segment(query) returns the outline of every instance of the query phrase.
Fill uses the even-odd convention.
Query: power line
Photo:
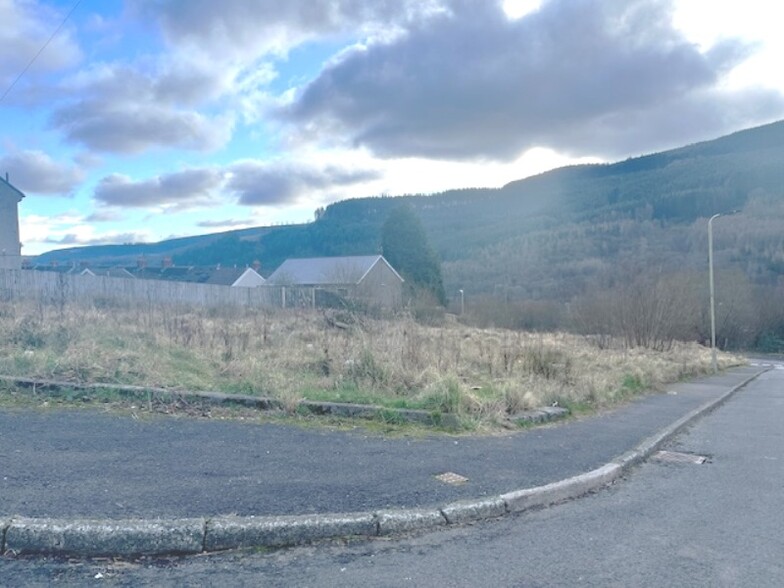
[[[47,47],[59,32],[82,1],[83,0],[77,0],[75,4],[62,20],[55,30],[44,44],[14,80],[0,97],[0,102],[2,102],[37,59]]]

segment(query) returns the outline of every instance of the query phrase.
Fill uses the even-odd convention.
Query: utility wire
[[[43,52],[59,32],[79,5],[82,0],[77,0],[69,12],[65,16],[55,30],[44,44],[28,63],[0,97],[0,102],[2,102],[37,59]]]

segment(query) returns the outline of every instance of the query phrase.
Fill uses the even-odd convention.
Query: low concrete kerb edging
[[[66,389],[90,391],[103,390],[112,391],[122,395],[142,398],[146,395],[164,398],[193,400],[214,405],[234,405],[264,411],[281,411],[286,409],[283,402],[275,398],[208,391],[175,390],[156,387],[150,387],[104,383],[74,383],[0,375],[0,382],[6,382],[16,386],[38,390],[62,390]],[[296,410],[315,415],[327,415],[348,418],[391,418],[404,422],[455,429],[459,428],[459,420],[456,414],[430,410],[391,408],[376,405],[306,400],[300,400],[296,406]],[[553,421],[568,416],[569,410],[559,407],[541,407],[510,416],[510,420],[537,423]]]
[[[592,471],[541,486],[517,490],[496,496],[454,502],[434,509],[405,509],[371,512],[251,517],[220,517],[196,519],[148,520],[72,520],[15,518],[0,520],[0,553],[74,555],[85,557],[187,554],[252,547],[282,547],[350,536],[370,537],[394,535],[435,529],[439,527],[495,518],[572,499],[597,490],[613,482],[635,465],[645,460],[665,442],[694,421],[724,403],[736,392],[770,368],[759,371],[718,398],[703,405],[641,443],[633,450]]]

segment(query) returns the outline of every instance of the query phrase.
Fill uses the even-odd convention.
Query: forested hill
[[[447,291],[463,288],[468,293],[501,293],[508,298],[557,298],[565,300],[591,286],[616,280],[619,269],[646,264],[662,269],[704,267],[707,216],[739,210],[740,214],[717,225],[716,243],[718,264],[735,264],[755,281],[771,283],[784,269],[784,121],[686,147],[611,164],[571,166],[510,183],[499,189],[464,189],[435,194],[346,200],[328,206],[319,219],[309,224],[240,231],[143,246],[117,246],[99,256],[104,261],[128,261],[145,248],[154,255],[172,255],[181,264],[247,264],[258,258],[267,274],[288,257],[360,254],[379,252],[380,228],[391,208],[405,201],[418,212],[433,244],[443,260]],[[96,248],[90,247],[47,253],[40,260],[76,261],[95,258]]]

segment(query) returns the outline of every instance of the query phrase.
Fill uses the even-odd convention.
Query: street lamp
[[[721,215],[721,213],[711,216],[708,222],[708,252],[709,274],[710,304],[711,341],[712,370],[714,374],[718,372],[717,363],[716,341],[715,312],[714,276],[713,265],[713,246],[712,225],[713,221]]]
[[[713,247],[712,224],[715,219],[723,214],[718,213],[709,218],[708,225],[708,252],[709,274],[710,300],[711,339],[712,370],[714,374],[718,372],[717,363],[716,338],[715,313],[714,275],[713,266]],[[729,215],[736,214],[739,210],[735,210],[727,214]]]

